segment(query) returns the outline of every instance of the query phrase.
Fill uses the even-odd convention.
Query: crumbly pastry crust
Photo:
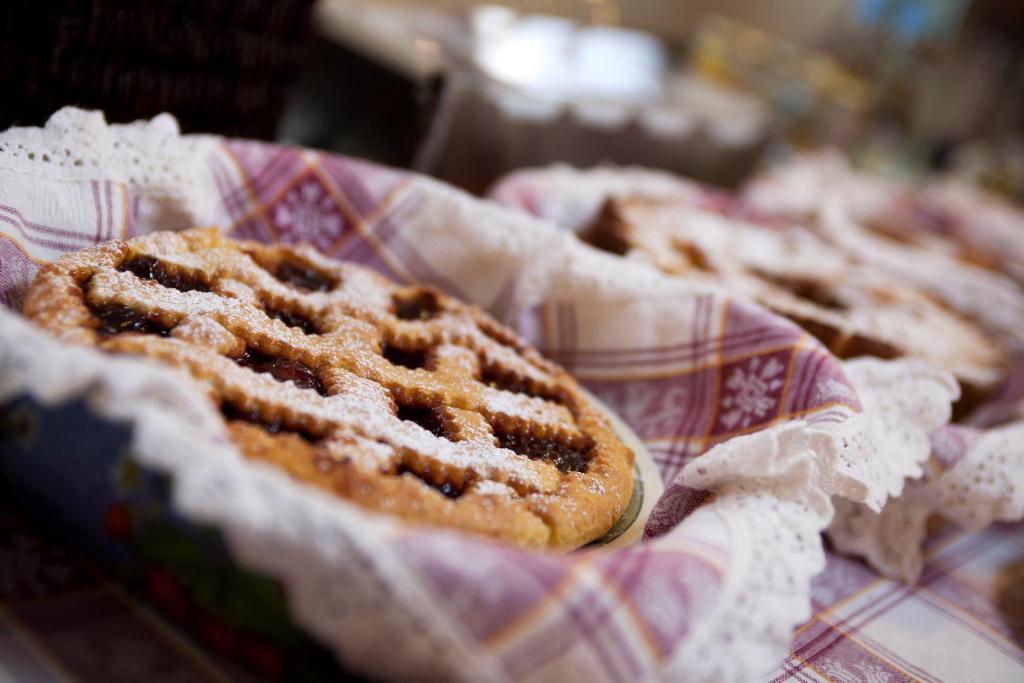
[[[600,214],[584,236],[596,246],[618,253],[647,259],[666,272],[725,286],[746,295],[802,326],[840,358],[871,356],[886,358],[913,356],[928,360],[956,375],[964,391],[960,410],[967,410],[996,388],[1005,376],[1006,352],[988,340],[973,324],[909,284],[900,282],[828,245],[810,233],[797,227],[772,228],[739,224],[714,217],[702,217],[680,203],[642,198],[613,198],[606,201]]]
[[[613,433],[607,421],[569,376],[484,313],[425,286],[399,287],[366,268],[329,259],[310,248],[232,241],[212,229],[191,229],[111,242],[68,255],[43,267],[27,292],[24,315],[60,338],[111,352],[143,355],[182,368],[202,382],[213,402],[221,407],[230,437],[244,456],[274,464],[300,480],[315,484],[366,508],[418,522],[451,527],[530,547],[571,549],[601,536],[621,515],[632,491],[632,453]]]

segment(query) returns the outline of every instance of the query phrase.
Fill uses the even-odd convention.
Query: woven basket
[[[103,110],[111,121],[127,121],[151,116],[164,111],[173,112],[185,130],[267,139],[272,139],[309,32],[311,0],[14,0],[0,4],[0,80],[6,91],[0,99],[0,130],[11,125],[39,125],[56,109],[71,104]]]

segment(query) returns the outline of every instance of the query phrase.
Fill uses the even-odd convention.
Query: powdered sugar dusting
[[[539,494],[551,497],[570,518],[588,515],[562,484],[565,458],[593,449],[596,458],[627,457],[603,421],[591,418],[586,436],[565,405],[524,393],[531,386],[562,397],[578,393],[573,381],[526,347],[515,335],[477,311],[426,287],[399,287],[368,270],[327,260],[310,250],[231,243],[210,230],[191,230],[178,233],[157,233],[112,249],[106,247],[70,257],[88,305],[99,311],[114,306],[120,316],[138,315],[141,322],[119,322],[114,335],[107,328],[93,333],[95,342],[107,350],[147,355],[184,368],[203,382],[233,418],[265,425],[273,434],[283,428],[300,434],[331,459],[343,463],[350,455],[365,472],[387,477],[410,471],[422,480],[426,499],[440,491],[462,506],[456,487],[470,481],[474,491],[517,498]],[[593,472],[572,472],[591,493],[606,490],[603,477],[620,475],[599,467]],[[55,330],[77,328],[81,319],[59,316],[44,323]],[[584,398],[573,400],[578,410],[590,410]],[[625,504],[612,496],[603,505]]]

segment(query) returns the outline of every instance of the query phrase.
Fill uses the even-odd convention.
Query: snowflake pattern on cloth
[[[784,384],[781,375],[785,368],[776,358],[770,357],[766,360],[759,357],[751,360],[744,366],[733,367],[728,373],[724,386],[726,390],[721,400],[725,411],[721,418],[722,423],[730,429],[744,428],[756,421],[762,421],[768,412],[778,404],[778,392]]]
[[[313,175],[298,182],[297,186],[285,193],[279,202],[268,207],[268,213],[272,216],[272,220],[279,233],[281,241],[292,244],[311,243],[322,251],[329,252],[334,244],[341,236],[346,226],[346,222],[339,208],[321,183]]]
[[[888,683],[894,679],[892,673],[876,663],[859,661],[850,664],[837,660],[832,660],[824,664],[821,671],[829,680],[838,683]]]

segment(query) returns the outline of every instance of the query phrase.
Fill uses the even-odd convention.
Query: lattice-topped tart
[[[682,203],[641,198],[610,198],[584,237],[596,245],[612,252],[646,259],[667,272],[725,287],[756,300],[798,324],[821,341],[840,359],[866,355],[890,358],[907,355],[921,357],[953,373],[963,386],[965,409],[995,388],[1005,376],[1006,354],[971,323],[915,287],[856,260],[800,227],[783,225],[772,227],[728,219]]]
[[[329,490],[364,507],[414,521],[448,526],[531,547],[573,548],[603,535],[621,515],[630,497],[632,452],[614,435],[606,419],[565,372],[526,346],[516,335],[480,311],[424,286],[401,287],[362,267],[331,260],[309,248],[231,241],[209,228],[167,232],[91,247],[44,266],[28,292],[23,314],[59,337],[112,352],[139,354],[182,368],[201,381],[223,414],[230,437],[245,456],[273,463],[297,478]]]

